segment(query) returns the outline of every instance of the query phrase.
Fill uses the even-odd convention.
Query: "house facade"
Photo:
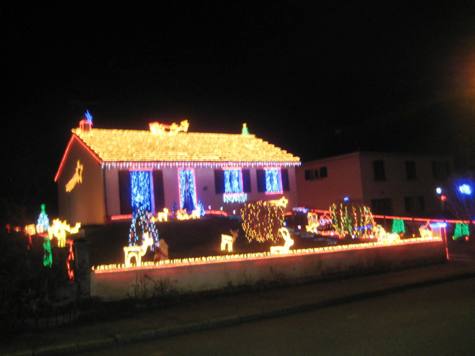
[[[435,193],[435,188],[445,182],[449,176],[453,166],[452,159],[448,156],[401,154],[395,154],[376,152],[355,152],[349,154],[331,157],[303,163],[297,170],[298,202],[299,206],[321,209],[327,209],[331,203],[346,200],[371,206],[373,213],[391,215],[411,215],[432,214],[440,212],[440,201]]]
[[[165,208],[170,210],[183,209],[191,211],[202,207],[206,210],[220,210],[239,213],[240,205],[249,201],[275,199],[285,196],[289,201],[288,207],[295,206],[297,199],[295,168],[300,164],[299,158],[249,133],[246,128],[241,134],[207,133],[188,132],[188,123],[179,125],[150,124],[150,130],[126,130],[93,128],[92,123],[82,120],[79,128],[74,128],[55,177],[58,187],[59,213],[69,221],[79,221],[85,224],[103,224],[113,220],[129,217],[134,207],[141,205],[155,214]]]

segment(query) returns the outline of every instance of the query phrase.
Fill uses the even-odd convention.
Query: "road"
[[[416,289],[391,295],[279,318],[243,324],[237,326],[173,337],[145,343],[130,345],[91,354],[98,355],[227,355],[368,355],[475,355],[475,278]]]

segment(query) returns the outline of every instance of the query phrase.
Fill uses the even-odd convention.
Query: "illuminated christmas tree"
[[[134,246],[139,244],[142,240],[143,234],[147,231],[155,243],[151,247],[152,252],[155,248],[155,245],[158,245],[159,241],[159,234],[157,229],[155,225],[151,220],[152,216],[151,213],[145,210],[143,206],[139,206],[134,212],[132,218],[131,224],[129,230],[129,246]]]
[[[393,219],[392,226],[392,233],[403,234],[405,233],[405,224],[403,220],[399,219]]]
[[[456,223],[454,231],[453,240],[457,240],[461,238],[463,238],[470,235],[469,228],[468,224],[460,223]]]
[[[333,227],[337,233],[342,238],[348,236],[352,238],[356,238],[360,237],[372,229],[375,224],[370,208],[366,206],[358,204],[343,203],[337,204],[333,203],[329,209]]]
[[[246,236],[249,241],[255,240],[262,243],[268,240],[275,241],[278,237],[278,230],[283,226],[284,220],[284,212],[285,204],[275,203],[279,201],[258,201],[256,202],[247,203],[241,210],[242,222],[242,227]]]
[[[41,211],[37,220],[36,228],[36,232],[39,233],[47,232],[49,227],[49,220],[48,216],[46,212],[46,208],[45,204],[41,204]]]

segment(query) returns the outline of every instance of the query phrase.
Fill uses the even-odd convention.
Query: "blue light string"
[[[137,210],[139,207],[143,207],[147,211],[152,212],[152,201],[151,178],[151,171],[130,171],[131,197],[131,204],[133,211]]]
[[[194,175],[192,170],[179,170],[180,190],[180,209],[186,209],[187,213],[191,213],[197,206],[195,184],[194,179]]]
[[[279,169],[265,169],[265,173],[266,191],[268,193],[278,193],[282,192],[282,187],[280,174]]]
[[[223,171],[224,172],[225,193],[241,193],[243,192],[242,181],[242,171],[239,169],[228,169]]]

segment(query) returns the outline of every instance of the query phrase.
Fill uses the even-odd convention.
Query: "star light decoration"
[[[65,186],[65,191],[69,193],[70,192],[75,188],[77,184],[81,184],[83,179],[83,173],[84,167],[80,161],[81,160],[78,160],[76,165],[75,172],[71,179],[69,180]]]
[[[284,220],[284,210],[288,202],[287,198],[283,197],[277,200],[267,201],[259,201],[247,203],[241,210],[242,222],[242,227],[249,242],[255,240],[261,243],[268,240],[275,241],[279,238],[279,229],[283,226]]]

